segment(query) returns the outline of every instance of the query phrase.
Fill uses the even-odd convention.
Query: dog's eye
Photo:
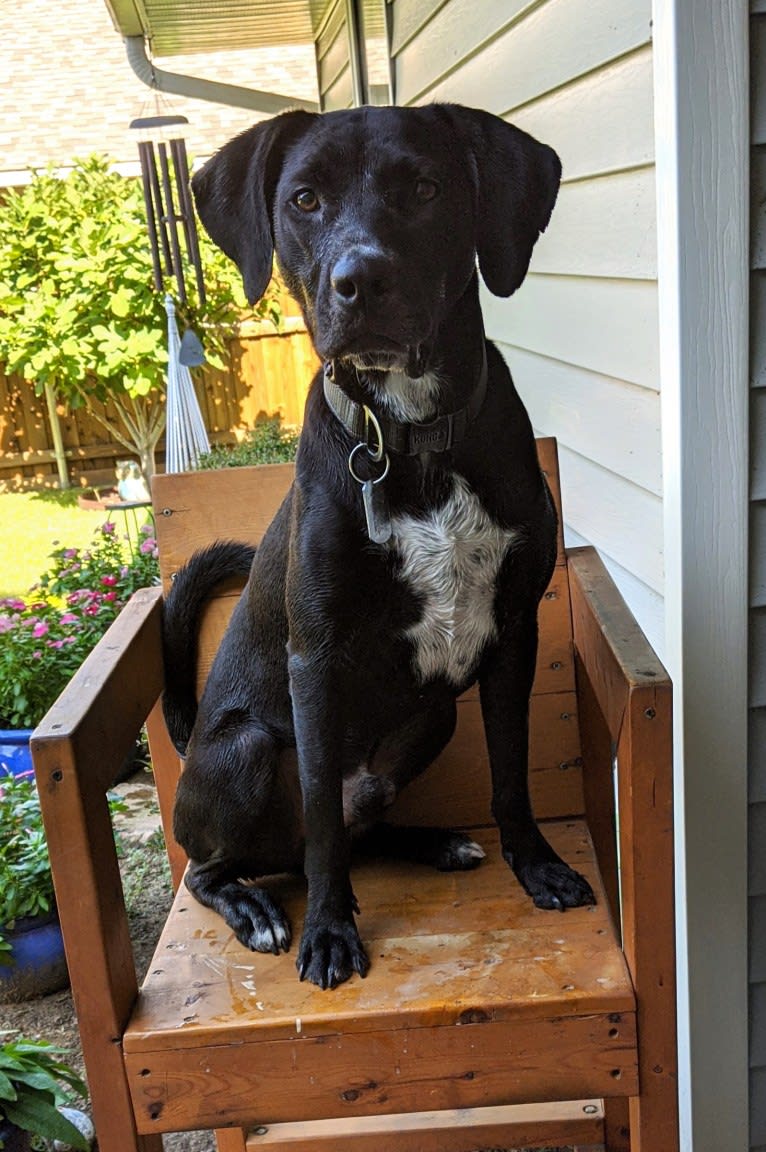
[[[439,194],[439,186],[435,181],[425,178],[421,178],[416,181],[415,190],[416,197],[419,202],[424,203],[434,199]]]
[[[319,200],[315,192],[310,188],[302,188],[294,194],[293,201],[302,211],[307,213],[316,211],[319,207]]]

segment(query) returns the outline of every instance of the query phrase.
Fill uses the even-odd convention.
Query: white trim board
[[[748,86],[748,0],[653,0],[660,357],[664,468],[666,660],[674,685],[678,901],[681,1148],[695,1152],[744,1152],[748,1148],[747,845],[747,578],[749,90]]]

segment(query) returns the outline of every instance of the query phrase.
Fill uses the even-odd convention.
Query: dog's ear
[[[252,305],[263,295],[271,278],[273,255],[272,210],[274,193],[286,146],[305,131],[315,114],[296,110],[257,124],[236,137],[220,149],[193,177],[191,182],[198,214],[211,239],[236,263],[242,275],[247,299]]]
[[[549,221],[557,196],[561,174],[561,164],[555,151],[516,127],[485,111],[451,105],[447,109],[467,138],[475,169],[477,192],[477,224],[476,247],[481,272],[488,289],[496,296],[509,296],[520,286],[526,274],[534,245]]]

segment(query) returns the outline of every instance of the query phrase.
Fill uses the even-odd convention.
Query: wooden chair
[[[458,731],[442,758],[398,801],[396,818],[475,828],[488,857],[474,873],[440,873],[410,864],[362,861],[353,867],[360,931],[372,961],[370,974],[328,993],[298,981],[292,957],[254,954],[242,948],[220,918],[197,904],[180,883],[185,862],[170,833],[172,798],[181,766],[169,743],[157,704],[163,681],[160,641],[160,588],[139,591],[42,722],[33,739],[34,758],[101,1152],[159,1152],[162,1132],[215,1128],[221,1152],[345,1152],[466,1152],[473,1148],[559,1145],[639,1152],[677,1152],[670,682],[591,547],[565,553],[560,539],[557,568],[542,604],[540,654],[531,712],[531,778],[536,811],[556,849],[591,880],[599,904],[563,914],[535,909],[504,864],[490,819],[488,770],[477,693],[470,690],[459,704]],[[143,985],[138,988],[104,790],[147,717],[164,828],[178,894]],[[291,467],[279,465],[156,478],[154,500],[164,585],[193,550],[218,537],[259,539],[290,481]],[[203,627],[203,663],[207,666],[237,593],[229,588],[212,604]],[[275,879],[299,937],[305,894],[299,879]],[[538,453],[558,498],[555,442],[543,439]]]

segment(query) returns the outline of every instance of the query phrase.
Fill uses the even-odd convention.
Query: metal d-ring
[[[365,449],[369,452],[368,446],[363,442],[359,442],[352,450],[348,459],[348,466],[353,479],[361,485],[363,485],[368,482],[358,476],[354,468],[354,458],[361,449]],[[384,469],[381,475],[372,481],[373,486],[381,483],[386,477],[388,473],[390,465],[390,459],[387,452],[378,458],[378,462],[382,457],[385,461]],[[376,457],[370,456],[371,461]]]
[[[382,430],[379,422],[376,416],[368,406],[363,405],[363,409],[365,421],[364,428],[364,445],[367,449],[370,459],[375,462],[379,462],[383,459],[384,451],[384,440]],[[377,438],[377,447],[373,452],[370,442],[370,427],[371,425]]]

